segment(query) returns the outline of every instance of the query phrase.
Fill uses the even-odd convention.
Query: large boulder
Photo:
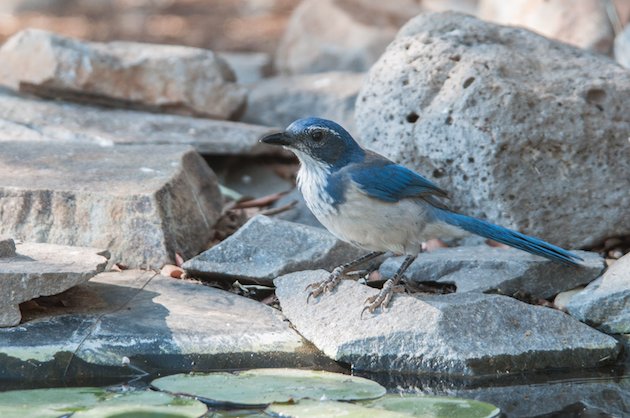
[[[378,58],[394,37],[397,30],[409,19],[422,11],[419,2],[411,0],[396,0],[385,2],[377,0],[360,1],[356,0],[305,0],[295,10],[290,20],[277,52],[276,65],[279,71],[290,74],[310,73],[328,71],[366,71]]]
[[[626,209],[630,203],[630,159],[621,157],[630,153],[630,73],[607,58],[550,40],[523,29],[500,26],[457,13],[419,15],[402,28],[396,39],[370,71],[357,100],[356,123],[364,145],[424,174],[452,193],[452,206],[473,215],[536,235],[560,245],[575,247],[585,246],[611,236],[630,232],[630,220]]]
[[[614,37],[613,27],[607,10],[610,6],[608,1],[594,0],[581,0],[576,2],[563,0],[514,0],[507,2],[503,0],[481,0],[479,6],[479,18],[497,23],[524,27],[548,37],[580,47],[604,53],[610,53]]]
[[[262,80],[250,86],[250,90],[247,109],[242,120],[254,124],[285,127],[297,119],[309,116],[315,116],[334,120],[342,125],[351,133],[355,133],[354,111],[356,99],[364,79],[365,75],[361,73],[345,72],[328,72],[324,73],[275,77]]]
[[[226,62],[212,51],[190,47],[122,42],[100,43],[85,42],[41,30],[27,29],[11,37],[0,49],[0,83],[12,88],[23,90],[47,97],[60,97],[75,100],[95,102],[101,104],[148,109],[223,119],[235,118],[245,109],[246,89],[235,83],[235,75]]]
[[[132,267],[159,268],[165,263],[174,261],[175,252],[189,258],[202,250],[210,240],[222,207],[222,200],[216,177],[201,156],[188,146],[142,146],[102,147],[94,145],[34,143],[26,142],[2,142],[0,157],[0,233],[27,241],[83,246],[107,249],[112,253],[111,261]]]

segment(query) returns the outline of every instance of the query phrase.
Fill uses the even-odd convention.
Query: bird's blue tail
[[[437,209],[435,212],[437,218],[446,223],[460,228],[471,233],[505,244],[518,249],[569,265],[580,265],[579,261],[583,261],[582,258],[573,253],[539,239],[484,221],[456,213],[443,209]]]

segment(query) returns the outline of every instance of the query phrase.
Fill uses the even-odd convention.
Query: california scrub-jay
[[[315,297],[334,288],[347,270],[387,252],[406,255],[404,261],[394,276],[386,282],[380,292],[366,301],[366,309],[372,312],[379,307],[386,308],[404,272],[422,250],[422,244],[430,239],[462,236],[466,231],[556,261],[571,265],[579,265],[579,256],[539,239],[452,211],[441,199],[448,197],[446,192],[424,177],[376,153],[362,148],[347,131],[335,122],[318,118],[304,118],[293,122],[284,132],[268,135],[260,140],[265,143],[284,146],[296,154],[301,164],[297,177],[297,183],[309,208],[320,222],[334,235],[342,240],[369,251],[367,255],[334,269],[326,280],[311,285],[312,290],[309,296]]]

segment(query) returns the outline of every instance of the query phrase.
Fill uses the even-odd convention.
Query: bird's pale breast
[[[426,206],[420,200],[406,199],[393,203],[385,202],[368,196],[352,183],[345,193],[344,200],[335,207],[331,204],[332,198],[325,193],[325,187],[304,187],[313,183],[304,183],[301,189],[308,207],[323,225],[334,235],[340,239],[370,251],[389,251],[399,254],[417,254],[421,251],[422,243],[429,239],[452,235],[453,228],[440,222],[427,222],[431,217]]]

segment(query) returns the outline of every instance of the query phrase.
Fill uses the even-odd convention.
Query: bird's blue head
[[[346,130],[335,122],[320,118],[310,117],[296,120],[292,123],[282,132],[269,135],[262,138],[260,142],[276,145],[282,145],[295,153],[302,163],[308,163],[311,159],[333,167],[340,167],[351,162],[360,160],[364,155],[364,151]]]

